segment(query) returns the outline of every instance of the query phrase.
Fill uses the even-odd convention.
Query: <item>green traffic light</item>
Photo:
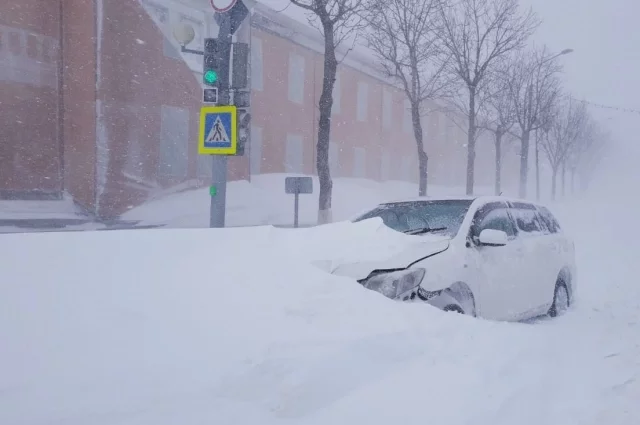
[[[209,84],[213,84],[217,81],[218,77],[217,73],[216,72],[212,70],[209,70],[205,72],[204,77],[205,82]]]

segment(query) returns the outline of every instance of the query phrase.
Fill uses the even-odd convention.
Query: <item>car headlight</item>
[[[389,298],[395,299],[407,293],[416,289],[420,284],[425,274],[425,269],[420,268],[389,272],[381,272],[370,277],[363,282],[365,288],[379,292]]]

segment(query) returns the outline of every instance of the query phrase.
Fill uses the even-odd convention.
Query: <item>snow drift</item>
[[[638,287],[624,284],[632,256],[606,257],[616,272],[604,277],[597,265],[602,252],[611,252],[617,240],[609,230],[578,232],[579,262],[592,268],[581,273],[581,303],[565,317],[535,323],[495,323],[441,312],[424,304],[396,303],[347,279],[330,275],[315,264],[329,265],[359,257],[371,260],[391,256],[420,238],[389,232],[376,219],[355,225],[342,223],[299,231],[260,227],[239,229],[127,231],[6,235],[0,239],[2,266],[0,300],[0,424],[116,424],[120,425],[229,424],[433,424],[440,425],[620,424],[637,423],[639,336],[637,325]]]

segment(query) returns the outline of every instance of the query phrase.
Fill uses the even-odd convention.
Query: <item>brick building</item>
[[[201,91],[201,57],[181,53],[171,34],[173,23],[187,20],[196,30],[196,39],[190,49],[201,49],[203,37],[217,32],[207,0],[25,0],[0,5],[0,199],[57,199],[66,194],[87,212],[104,218],[115,217],[167,188],[205,185],[210,174],[210,161],[195,154]],[[315,145],[318,116],[317,106],[322,84],[322,40],[316,31],[298,20],[258,3],[243,31],[252,48],[252,138],[247,154],[229,161],[229,179],[249,179],[252,174],[282,172],[315,173]],[[336,88],[330,160],[335,177],[363,177],[380,180],[417,180],[417,158],[404,94],[375,72],[375,62],[368,53],[355,49],[340,64]],[[430,157],[430,183],[446,186],[464,186],[466,158],[465,133],[442,113],[434,112],[424,117],[426,150]],[[489,140],[479,140],[476,164],[477,186],[493,185],[493,149]],[[508,152],[502,180],[513,187],[517,170],[516,156]]]

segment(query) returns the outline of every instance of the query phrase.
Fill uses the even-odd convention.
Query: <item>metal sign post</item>
[[[216,195],[210,197],[210,228],[220,228],[225,227],[226,196],[228,165],[228,157],[225,155],[218,155],[214,154],[212,156],[212,180],[211,185],[216,188]],[[232,37],[230,16],[226,13],[221,15],[219,22],[220,27],[217,39],[218,44],[217,55],[217,63],[220,64],[219,75],[218,97],[219,105],[227,105],[230,99],[229,87],[230,61]]]
[[[217,41],[218,45],[216,62],[220,65],[218,91],[218,106],[231,105],[230,90],[230,79],[232,36],[242,22],[248,14],[248,10],[241,0],[211,0],[212,7],[217,11],[215,18],[219,26]],[[228,173],[228,154],[212,154],[212,180],[211,184],[215,189],[215,195],[211,196],[210,207],[210,228],[225,228],[227,179]],[[236,116],[234,111],[234,119],[232,132],[236,132]],[[237,143],[233,143],[233,151],[232,155],[236,153]]]
[[[313,193],[313,182],[311,177],[285,177],[285,193],[290,194],[294,194],[294,228],[299,228],[299,194],[309,194]]]
[[[248,110],[250,103],[250,91],[247,87],[248,74],[249,43],[232,43],[232,37],[249,14],[249,7],[253,7],[255,0],[210,0],[212,7],[215,11],[214,17],[219,29],[218,38],[205,38],[204,52],[185,48],[195,37],[194,28],[182,23],[173,33],[181,44],[181,52],[193,54],[203,55],[203,83],[207,86],[203,90],[203,105],[214,104],[219,106],[205,106],[201,108],[198,144],[198,153],[204,155],[212,155],[212,179],[210,189],[211,202],[210,207],[210,227],[225,227],[226,196],[228,165],[228,156],[243,155],[244,147],[248,140],[251,115]],[[232,46],[234,46],[233,77],[231,75],[231,60]],[[232,89],[236,91],[232,99],[231,93]],[[243,109],[237,110],[235,104]],[[231,76],[234,84],[230,84]]]

